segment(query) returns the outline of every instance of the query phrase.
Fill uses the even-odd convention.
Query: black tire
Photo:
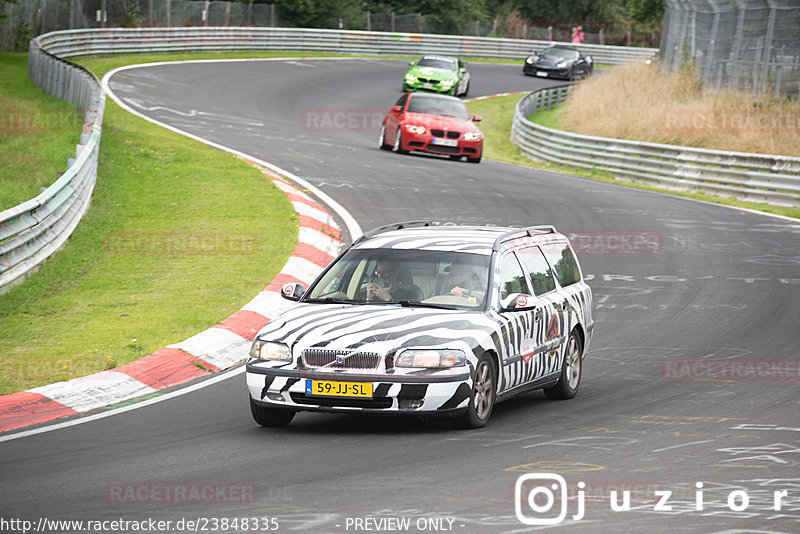
[[[553,400],[560,400],[571,399],[577,394],[582,374],[582,345],[581,338],[574,330],[570,335],[565,348],[565,354],[560,377],[557,383],[553,386],[549,388],[545,388],[544,392],[547,398]]]
[[[402,134],[401,129],[402,128],[398,127],[396,134],[394,145],[392,147],[392,151],[398,153],[405,154],[409,151],[402,149]]]
[[[461,417],[460,422],[462,427],[471,429],[480,428],[486,425],[491,415],[495,402],[497,378],[497,373],[492,359],[487,355],[483,355],[479,360],[476,366],[473,381],[472,391],[470,397],[469,405],[466,412]]]
[[[383,124],[380,131],[378,143],[380,149],[387,150],[389,150],[391,147],[385,143],[385,124]]]
[[[250,397],[250,406],[252,415],[255,422],[262,426],[274,428],[277,427],[285,427],[289,425],[294,417],[296,412],[290,410],[275,408],[267,408],[257,404]]]

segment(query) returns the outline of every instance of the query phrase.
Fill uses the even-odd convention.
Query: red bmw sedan
[[[466,157],[469,162],[476,163],[481,162],[484,136],[475,123],[481,120],[480,116],[471,117],[463,102],[455,97],[422,93],[405,93],[395,104],[384,119],[379,138],[379,147],[401,153],[420,151],[449,156],[452,160]]]

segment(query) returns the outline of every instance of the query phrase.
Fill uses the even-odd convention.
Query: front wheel
[[[393,152],[404,154],[409,151],[402,149],[402,133],[401,128],[397,128],[394,144],[392,148]]]
[[[284,427],[290,424],[295,415],[295,411],[276,408],[267,408],[256,403],[250,398],[251,413],[255,422],[264,427]]]
[[[466,428],[479,428],[486,425],[491,415],[495,403],[496,381],[496,372],[493,361],[488,355],[484,355],[478,362],[475,371],[473,381],[472,391],[467,411],[461,418],[461,424]]]
[[[565,350],[565,354],[561,374],[558,381],[553,387],[543,389],[547,399],[558,400],[571,399],[577,394],[582,374],[582,344],[580,338],[574,330],[570,335]]]
[[[391,147],[385,143],[385,124],[383,124],[380,131],[378,143],[380,149],[387,150]]]

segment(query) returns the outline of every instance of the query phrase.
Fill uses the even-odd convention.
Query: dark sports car
[[[378,142],[380,148],[402,153],[413,151],[419,151],[450,156],[451,160],[467,157],[469,162],[480,163],[482,156],[483,134],[475,123],[481,120],[480,116],[471,116],[463,102],[456,97],[419,93],[405,93],[389,111],[383,122]]]
[[[580,50],[571,47],[556,45],[536,53],[526,59],[523,68],[523,74],[549,78],[560,78],[570,80],[582,79],[592,74],[593,70],[593,62],[591,57],[583,54]]]

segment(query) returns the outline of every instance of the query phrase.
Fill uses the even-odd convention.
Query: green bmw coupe
[[[422,91],[458,96],[467,96],[469,89],[470,76],[463,62],[455,57],[427,55],[420,59],[410,62],[411,67],[404,75],[403,90],[407,92]]]

